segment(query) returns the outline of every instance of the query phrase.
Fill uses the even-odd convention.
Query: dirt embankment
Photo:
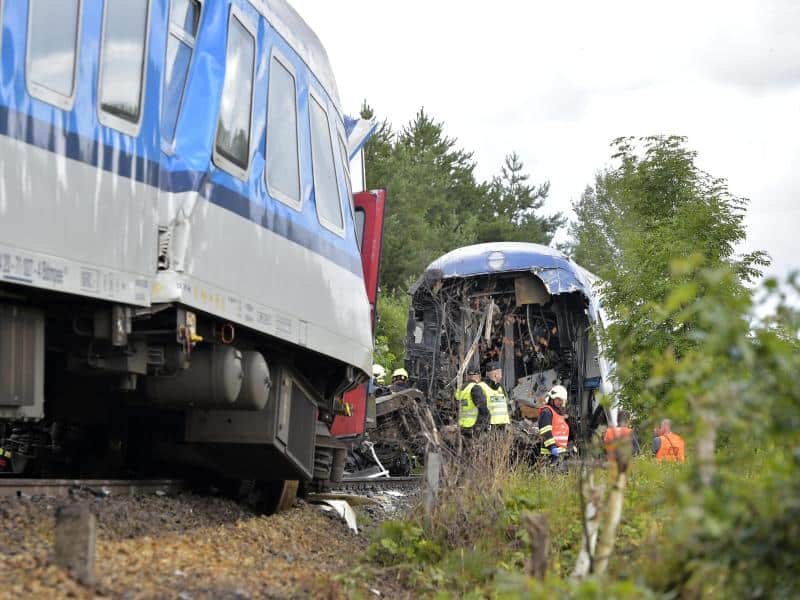
[[[187,494],[178,497],[98,498],[83,495],[67,499],[36,498],[0,500],[0,598],[179,598],[183,600],[207,598],[262,598],[339,597],[342,589],[334,578],[356,567],[368,543],[366,536],[353,534],[342,522],[301,501],[295,508],[275,516],[260,516],[228,499]],[[85,587],[72,580],[67,573],[51,563],[56,509],[62,503],[87,502],[97,518],[96,586]],[[358,509],[371,520],[382,517],[380,506],[371,505],[368,511]],[[374,588],[383,589],[382,597],[394,595],[380,582],[376,582]]]

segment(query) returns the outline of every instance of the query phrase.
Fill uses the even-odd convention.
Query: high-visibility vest
[[[632,436],[632,430],[628,427],[609,427],[604,434],[604,443],[608,459],[612,461],[616,460],[615,451],[618,445],[618,440],[631,440]]]
[[[487,402],[487,406],[490,416],[490,425],[502,425],[510,423],[510,415],[509,415],[507,398],[501,385],[496,390],[491,388],[486,382],[481,382],[477,384],[483,392]]]
[[[569,436],[569,426],[565,417],[559,413],[550,406],[546,405],[541,410],[550,410],[552,417],[552,434],[559,454],[565,454],[567,451],[567,447]],[[550,454],[549,448],[542,447],[541,454]]]
[[[470,382],[461,390],[456,394],[456,398],[459,402],[459,424],[461,428],[470,429],[476,424],[479,412],[477,407],[473,402],[471,394],[473,387],[478,384],[474,382]]]
[[[659,436],[660,442],[660,446],[655,458],[659,461],[674,462],[685,462],[685,444],[683,439],[677,434],[671,432]]]

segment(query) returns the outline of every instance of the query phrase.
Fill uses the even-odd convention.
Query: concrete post
[[[441,456],[438,452],[429,452],[426,454],[425,467],[424,509],[426,521],[429,521],[436,504],[440,485],[440,475],[442,463]]]
[[[92,585],[95,581],[95,568],[96,521],[88,506],[76,504],[58,507],[56,515],[54,559],[57,565],[71,572],[74,577],[85,585]]]

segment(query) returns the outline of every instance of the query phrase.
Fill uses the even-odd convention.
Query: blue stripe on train
[[[167,171],[157,163],[91,139],[0,105],[0,134],[56,154],[61,154],[69,158],[172,193],[199,192],[210,202],[328,259],[358,276],[362,276],[362,265],[359,257],[322,238],[319,231],[311,230],[297,221],[275,211],[265,210],[263,205],[252,202],[248,197],[217,183],[212,182],[209,173],[194,171]],[[261,214],[261,218],[253,218],[257,214]]]

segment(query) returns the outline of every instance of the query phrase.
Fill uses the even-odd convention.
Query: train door
[[[367,191],[354,194],[355,222],[358,242],[361,250],[363,272],[366,290],[370,305],[374,333],[381,252],[386,190]],[[344,400],[350,409],[350,416],[337,416],[332,427],[332,434],[337,437],[348,437],[362,434],[370,418],[374,421],[374,411],[370,411],[368,405],[369,400],[368,385],[364,384],[345,394]]]

